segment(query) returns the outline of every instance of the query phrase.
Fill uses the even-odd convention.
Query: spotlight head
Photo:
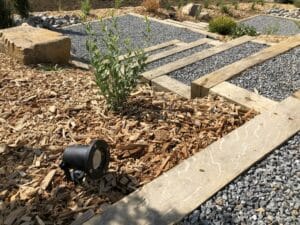
[[[90,177],[94,179],[100,178],[107,170],[109,162],[109,147],[106,141],[100,140],[95,140],[89,145],[75,145],[67,147],[64,152],[63,155],[61,167],[65,172],[69,179],[74,180],[74,174],[70,175],[70,169],[73,169],[73,171],[81,171],[86,173]]]

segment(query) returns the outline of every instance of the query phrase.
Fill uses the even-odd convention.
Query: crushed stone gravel
[[[252,91],[256,90],[259,94],[274,100],[282,100],[289,96],[294,92],[300,89],[300,46],[269,60],[261,64],[254,67],[250,68],[239,75],[228,81],[238,86]]]
[[[156,61],[152,62],[147,65],[147,70],[150,70],[161,66],[175,61],[190,55],[195,53],[197,52],[201,52],[201,51],[209,48],[213,46],[212,45],[206,44],[202,44],[202,45],[189,49],[183,51],[169,56]]]
[[[177,39],[186,42],[191,42],[205,37],[205,35],[200,34],[184,28],[180,28],[150,20],[150,41],[146,41],[145,35],[146,31],[146,25],[143,19],[136,16],[127,15],[117,17],[119,30],[120,30],[121,44],[125,39],[130,38],[132,43],[135,47],[147,47],[155,45],[169,41]],[[88,53],[86,50],[86,44],[85,44],[87,36],[84,25],[75,25],[75,26],[64,28],[59,31],[70,37],[72,42],[72,53],[77,59],[81,59],[83,61],[88,61]],[[91,25],[96,34],[98,45],[101,50],[105,51],[105,47],[103,41],[101,40],[103,36],[101,30],[101,26],[99,22],[92,22]],[[102,21],[110,27],[111,22],[110,18]],[[122,48],[123,46],[119,46]]]
[[[192,64],[188,65],[187,66],[169,73],[168,75],[177,80],[188,85],[193,81],[197,79],[206,74],[210,73],[223,67],[227,65],[235,62],[241,59],[251,55],[261,50],[268,46],[266,45],[260,44],[252,42],[248,42],[243,44],[242,44],[225,51],[204,59]]]
[[[300,131],[295,136],[291,138],[278,148],[265,159],[249,169],[246,173],[242,175],[205,203],[195,210],[176,225],[229,225],[233,224],[246,225],[286,224],[293,225],[300,224],[300,219],[299,215],[300,207]]]
[[[281,35],[294,35],[300,33],[300,27],[299,22],[290,19],[280,18],[272,16],[264,15],[260,15],[241,22],[243,24],[245,24],[253,27],[260,33],[264,34]]]

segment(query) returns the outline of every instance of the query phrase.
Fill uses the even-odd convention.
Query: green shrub
[[[210,4],[210,0],[204,0],[204,8],[208,8]]]
[[[294,0],[293,3],[295,7],[300,8],[300,0]]]
[[[90,0],[82,0],[81,3],[81,11],[84,17],[87,17],[90,13],[91,7]]]
[[[12,11],[9,2],[6,0],[0,0],[0,29],[7,28],[7,27],[11,27],[13,24]]]
[[[239,6],[239,1],[237,0],[233,0],[232,2],[232,6],[233,5],[235,10],[238,10]]]
[[[229,9],[227,5],[223,4],[221,5],[220,6],[221,12],[225,14],[231,15],[230,9]]]
[[[214,19],[209,22],[209,30],[212,32],[218,33],[223,35],[227,35],[231,34],[233,30],[234,30],[237,25],[235,21],[229,17],[223,16],[222,16]]]
[[[96,79],[96,83],[100,90],[100,92],[105,98],[107,103],[111,109],[116,110],[121,109],[132,91],[136,86],[141,74],[145,70],[146,64],[147,56],[143,49],[133,47],[130,40],[121,41],[118,25],[117,18],[113,16],[111,26],[109,27],[103,22],[101,22],[103,35],[102,40],[107,49],[105,52],[97,46],[97,41],[94,32],[88,22],[87,27],[87,32],[89,36],[86,43],[86,46],[90,56],[90,60],[91,64],[94,69],[94,74]],[[149,37],[150,31],[150,27],[148,19],[146,18],[147,28],[146,36]],[[121,50],[120,46],[125,46],[125,53]],[[123,55],[123,60],[119,57]]]
[[[14,8],[19,15],[23,18],[27,18],[29,17],[29,13],[30,7],[29,9],[29,4],[28,0],[14,0]]]
[[[234,38],[242,36],[246,35],[253,36],[257,36],[258,34],[255,28],[251,26],[243,24],[240,24],[236,26],[233,30],[231,34]]]

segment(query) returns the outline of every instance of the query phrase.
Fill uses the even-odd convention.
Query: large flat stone
[[[21,62],[25,64],[49,63],[62,64],[68,63],[70,57],[71,39],[59,33],[51,31],[45,29],[32,27],[28,25],[23,25],[16,27],[0,30],[0,52],[3,52],[11,56]]]

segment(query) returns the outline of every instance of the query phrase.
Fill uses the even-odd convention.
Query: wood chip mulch
[[[106,108],[104,99],[99,95],[91,73],[67,67],[26,67],[19,64],[10,58],[0,53],[0,224],[12,225],[55,224],[70,224],[80,213],[101,213],[108,205],[113,203],[145,184],[182,161],[243,124],[255,116],[255,112],[245,110],[218,97],[210,96],[202,99],[186,100],[170,93],[155,92],[146,86],[139,86],[130,98],[124,110],[120,113],[113,113]],[[87,179],[80,185],[66,181],[63,173],[59,166],[64,148],[71,144],[88,144],[92,140],[100,138],[108,141],[110,145],[111,157],[109,171],[102,179],[95,181]]]

